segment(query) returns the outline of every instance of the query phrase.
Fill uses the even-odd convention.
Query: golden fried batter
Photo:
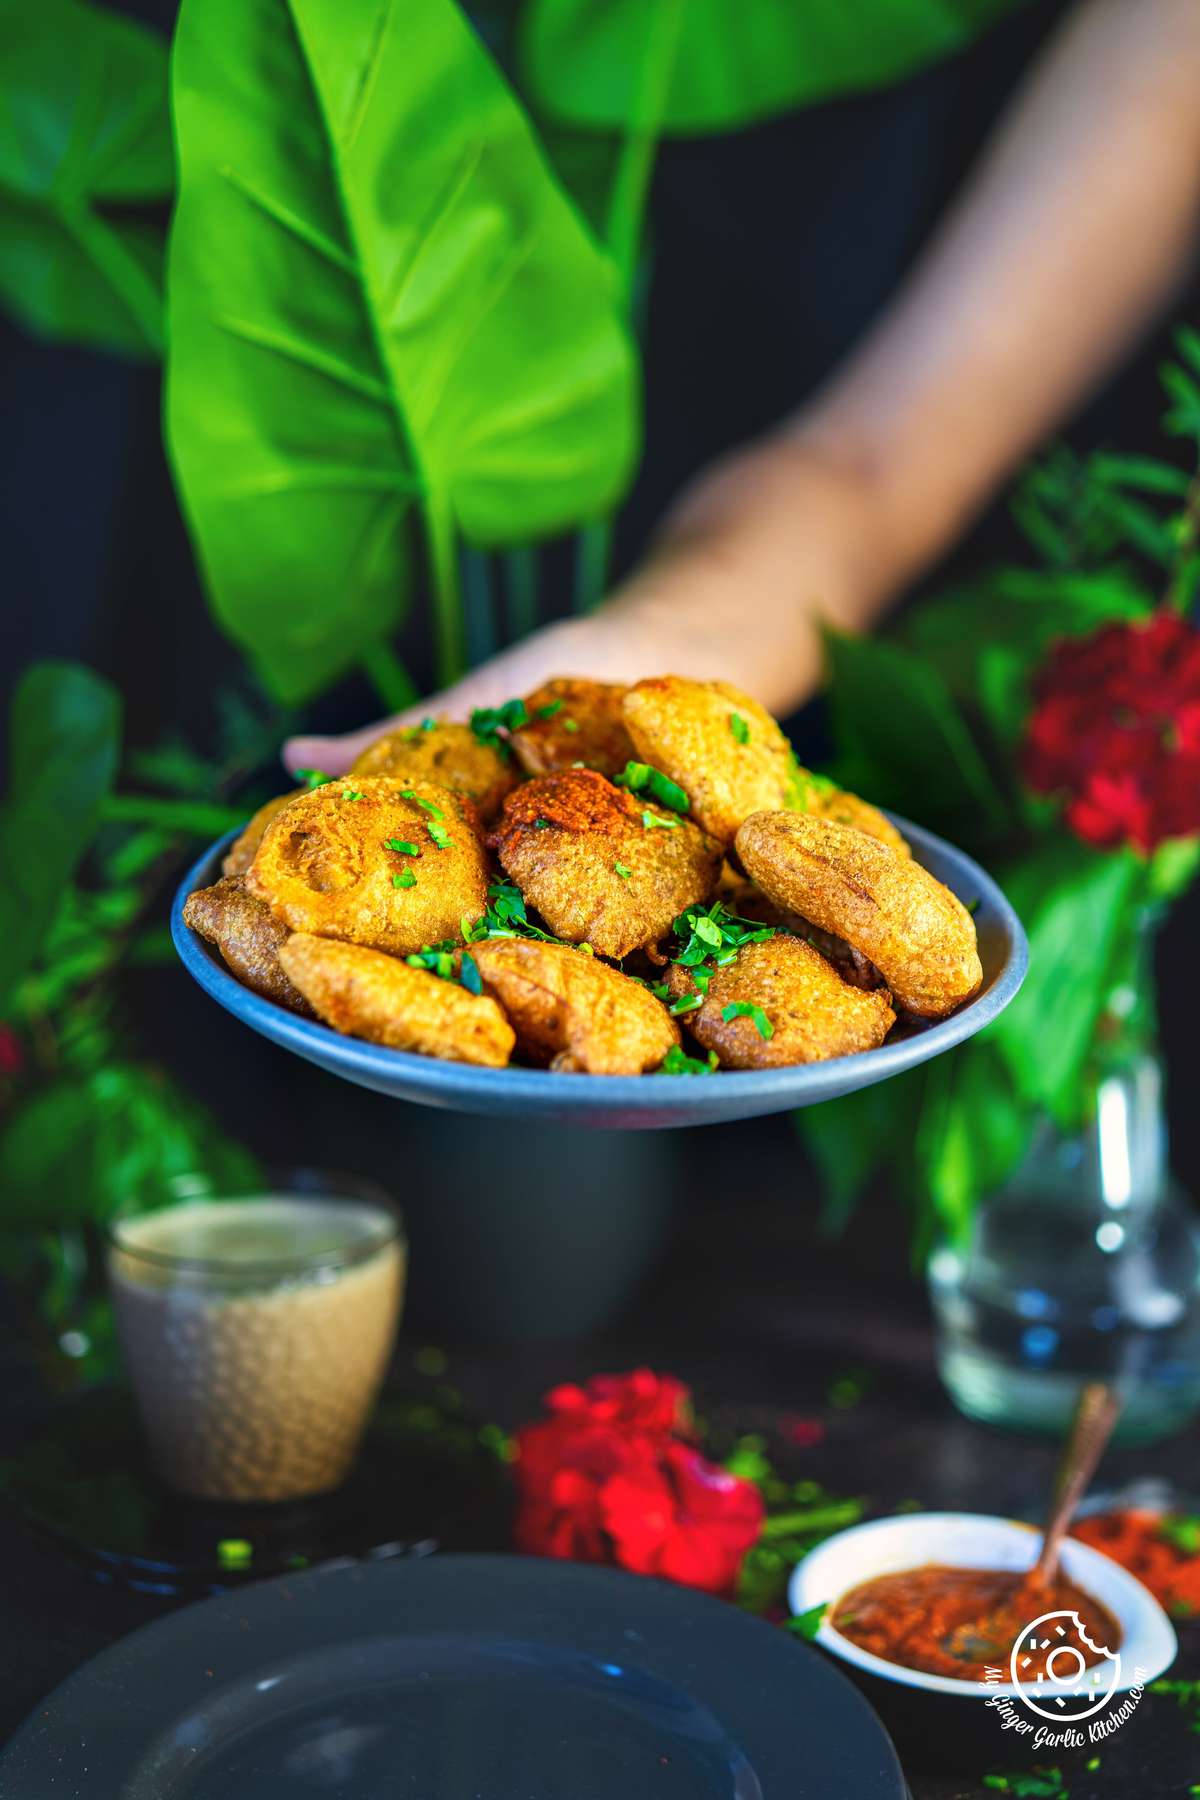
[[[302,795],[271,822],[246,877],[247,888],[270,907],[276,918],[293,929],[403,954],[459,934],[462,919],[474,921],[486,910],[488,866],[472,801],[433,783],[411,783],[394,777],[345,777]],[[391,847],[396,844],[412,845],[414,854]]]
[[[716,896],[730,912],[743,919],[759,922],[793,933],[806,941],[832,964],[842,979],[855,987],[867,990],[884,987],[883,978],[872,963],[843,939],[818,927],[798,914],[777,905],[754,882],[726,863]]]
[[[622,705],[626,687],[582,678],[556,678],[545,683],[524,700],[531,722],[512,734],[510,742],[526,774],[536,776],[568,768],[581,763],[610,777],[620,773],[636,752],[623,720]],[[538,717],[542,709],[554,708],[550,717]]]
[[[715,885],[720,858],[719,846],[688,820],[617,787],[593,770],[568,770],[527,782],[508,798],[492,839],[504,869],[555,934],[572,942],[588,942],[600,954],[617,959],[666,935],[674,918],[688,906],[705,901]]]
[[[495,939],[471,947],[485,988],[497,995],[515,1029],[523,1052],[557,1071],[580,1071],[598,1075],[639,1074],[658,1066],[681,1034],[663,1006],[646,987],[582,951],[528,939]]]
[[[973,920],[957,898],[920,865],[853,828],[800,813],[762,812],[748,818],[737,834],[737,851],[745,867],[772,900],[845,939],[878,967],[902,1008],[920,1016],[938,1018],[951,1012],[978,991],[982,978]]]
[[[771,939],[745,945],[732,963],[713,971],[701,1007],[682,1015],[686,1026],[705,1048],[716,1051],[723,1067],[747,1069],[815,1062],[879,1047],[896,1018],[885,989],[866,992],[846,982],[816,949],[797,937],[779,933]],[[667,980],[674,998],[697,992],[692,972],[673,963]],[[759,1006],[772,1033],[765,1038],[753,1016],[723,1017],[724,1009],[737,1002]]]
[[[661,770],[687,792],[696,821],[728,848],[742,820],[754,811],[786,807],[792,788],[793,758],[789,742],[769,712],[742,691],[723,681],[698,682],[671,675],[640,681],[624,696],[624,718],[640,758]]]
[[[352,765],[350,775],[403,777],[406,782],[427,781],[466,795],[474,802],[484,823],[490,823],[519,778],[496,746],[481,741],[467,725],[440,720],[428,726],[408,727],[381,737],[366,748]]]
[[[793,804],[795,808],[835,823],[855,828],[890,846],[902,856],[911,856],[911,850],[899,830],[880,809],[851,792],[840,788],[826,778],[815,776],[797,764],[794,774]]]
[[[501,1068],[507,1063],[515,1041],[514,1033],[497,1002],[376,950],[296,932],[281,949],[280,958],[293,982],[307,997],[317,1014],[337,1031],[394,1048],[446,1060]]]
[[[210,887],[192,893],[184,904],[183,922],[217,947],[230,969],[244,985],[268,999],[307,1017],[312,1009],[281,967],[279,951],[289,936],[288,928],[273,917],[267,906],[247,892],[242,879],[226,877]]]
[[[228,877],[242,876],[249,869],[267,828],[276,815],[307,789],[295,789],[269,800],[256,811],[224,857],[222,864],[223,874]]]

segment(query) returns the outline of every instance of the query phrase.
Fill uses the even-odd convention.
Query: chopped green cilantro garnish
[[[614,872],[623,879],[629,879],[632,874],[632,870],[620,861],[616,861],[613,865]]]
[[[656,1073],[672,1075],[706,1075],[714,1072],[718,1064],[716,1051],[710,1051],[707,1059],[703,1060],[687,1055],[679,1045],[672,1045]]]
[[[514,884],[498,879],[488,887],[489,905],[481,918],[472,923],[464,917],[461,922],[463,941],[473,943],[495,938],[531,937],[548,942],[564,942],[528,921],[523,895]]]
[[[719,966],[724,966],[735,959],[738,950],[743,944],[767,940],[775,934],[775,928],[735,916],[718,900],[707,908],[691,907],[674,920],[673,931],[684,946],[674,960],[684,967],[692,968],[710,959]]]
[[[569,733],[577,733],[580,728],[578,722],[573,718],[569,718],[562,719],[562,728]]]
[[[650,991],[661,1001],[666,1001],[669,996],[669,984],[665,981],[657,983],[650,984]]]
[[[429,732],[436,729],[437,721],[431,717],[426,717],[421,721],[420,730],[424,732]]]
[[[625,787],[632,792],[645,792],[665,806],[677,812],[687,812],[690,807],[688,796],[680,786],[652,765],[630,760],[623,771],[615,777],[616,784]]]
[[[820,1602],[784,1620],[785,1628],[808,1641],[812,1641],[816,1639],[829,1607],[829,1602]]]
[[[667,1008],[674,1017],[696,1010],[703,1005],[703,995],[698,992],[680,997]]]
[[[642,810],[641,819],[644,829],[677,829],[680,823],[677,818],[669,816],[659,817],[646,810]]]
[[[550,827],[550,821],[542,816],[534,820],[534,827],[539,830],[546,829]]]
[[[386,847],[398,853],[412,856],[416,856],[420,854],[419,846],[414,842],[409,840],[401,840],[393,838],[386,841]]]
[[[514,732],[529,723],[529,714],[523,699],[513,699],[496,708],[475,708],[471,715],[470,728],[480,741],[493,747],[506,757],[509,753],[507,744],[501,736],[502,732]]]
[[[733,711],[729,716],[729,724],[731,732],[737,742],[743,745],[749,744],[750,733],[748,724],[744,717]]]
[[[726,1005],[722,1010],[722,1017],[725,1022],[729,1022],[736,1018],[745,1017],[751,1018],[763,1040],[770,1039],[774,1034],[774,1027],[761,1007],[754,1003],[738,1001]]]
[[[392,875],[392,883],[394,888],[405,889],[413,887],[418,884],[416,874],[410,869],[406,868]]]
[[[246,1539],[221,1539],[217,1545],[217,1558],[219,1567],[225,1570],[241,1570],[251,1567],[253,1559],[253,1545]]]
[[[536,709],[535,716],[540,719],[549,719],[555,716],[562,708],[564,703],[560,697],[541,706]]]
[[[302,768],[295,771],[297,779],[303,781],[310,790],[329,783],[335,778],[315,768]]]
[[[701,965],[692,968],[691,975],[697,989],[702,995],[707,995],[713,972]]]
[[[418,795],[413,788],[401,790],[401,797],[413,801],[432,816],[439,820],[444,818],[444,811],[436,804]]]
[[[354,802],[360,800],[362,797],[361,791],[346,789],[341,792],[340,798],[347,801]]]
[[[432,945],[423,946],[419,952],[409,954],[404,960],[411,966],[424,969],[442,979],[451,980],[454,976],[454,953],[458,947],[454,940],[448,939]]]
[[[452,840],[445,826],[435,821],[431,821],[427,826],[428,833],[435,845],[440,849],[449,849],[452,845]]]
[[[469,952],[465,952],[461,958],[460,977],[463,987],[473,994],[478,995],[482,994],[482,981],[476,962]]]

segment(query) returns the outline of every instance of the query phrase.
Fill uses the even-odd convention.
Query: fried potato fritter
[[[222,861],[222,872],[227,878],[245,874],[252,862],[268,826],[276,815],[307,789],[299,788],[269,800],[254,813],[241,833],[231,846]]]
[[[643,801],[591,770],[569,770],[529,781],[509,797],[491,840],[504,869],[556,935],[573,942],[588,942],[598,953],[616,960],[665,936],[678,913],[708,898],[717,880],[720,847],[696,826],[669,810]]]
[[[516,1036],[495,999],[469,993],[462,987],[379,951],[303,933],[294,933],[281,948],[280,959],[293,983],[302,991],[319,1017],[339,1032],[398,1049],[446,1060],[496,1067],[507,1064]]]
[[[287,926],[279,922],[262,902],[247,892],[241,877],[224,877],[211,887],[195,891],[188,897],[183,910],[183,922],[217,947],[230,969],[244,985],[266,998],[303,1015],[311,1016],[311,1007],[281,966],[279,953],[289,934]]]
[[[549,680],[524,699],[531,722],[512,733],[510,741],[523,770],[531,777],[554,772],[581,763],[610,777],[620,773],[634,756],[634,746],[623,720],[622,705],[626,687],[582,678],[563,678]],[[548,718],[538,715],[553,708]]]
[[[706,1049],[715,1050],[723,1067],[743,1069],[763,1068],[815,1062],[879,1047],[896,1019],[887,990],[865,991],[844,981],[835,968],[808,943],[780,932],[772,938],[743,946],[732,963],[713,971],[701,1007],[683,1015],[687,1028]],[[698,992],[691,971],[673,963],[667,981],[676,999]],[[754,1017],[746,1015],[724,1019],[724,1010],[733,1003],[759,1007],[772,1032],[764,1038]]]
[[[800,813],[762,812],[748,818],[737,834],[737,850],[744,865],[769,898],[849,942],[879,969],[902,1008],[918,1016],[936,1018],[947,1015],[978,991],[982,979],[974,923],[956,896],[920,865],[856,829]]]
[[[688,794],[693,814],[700,826],[728,848],[743,820],[752,812],[786,807],[791,791],[794,760],[789,742],[773,717],[757,702],[724,681],[698,682],[673,675],[640,681],[627,692],[623,705],[624,718],[639,757],[662,771]]]
[[[474,802],[483,821],[490,824],[518,777],[497,747],[481,741],[467,725],[439,720],[427,725],[408,727],[379,738],[365,749],[351,766],[350,775],[398,777],[410,782],[430,782],[466,795]]]
[[[270,823],[245,879],[249,891],[268,905],[276,918],[294,930],[359,944],[401,955],[459,934],[462,920],[477,921],[487,906],[488,867],[474,807],[467,797],[431,783],[411,783],[392,777],[346,777],[300,796]]]
[[[854,828],[888,845],[903,857],[911,856],[911,849],[896,826],[880,809],[823,777],[818,777],[796,765],[793,802],[795,808],[838,824]]]
[[[777,905],[754,882],[726,863],[716,897],[735,915],[744,919],[770,925],[798,936],[808,943],[833,965],[839,975],[852,986],[867,990],[885,986],[883,978],[872,963],[843,939],[818,927],[798,914]]]
[[[671,1047],[680,1043],[680,1031],[663,1006],[645,986],[582,951],[529,939],[495,939],[471,947],[484,987],[498,997],[526,1054],[556,1071],[578,1071],[600,1075],[640,1074],[659,1065]]]

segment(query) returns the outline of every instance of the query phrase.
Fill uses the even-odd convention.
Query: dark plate
[[[904,1023],[882,1048],[821,1063],[762,1071],[722,1072],[709,1076],[590,1076],[522,1068],[490,1069],[433,1059],[365,1043],[295,1015],[253,993],[234,978],[214,948],[183,924],[182,909],[188,894],[219,879],[221,858],[236,832],[215,843],[196,863],[178,889],[171,916],[172,939],[187,970],[213,999],[255,1031],[341,1077],[401,1099],[451,1109],[617,1129],[659,1128],[715,1123],[786,1110],[836,1098],[921,1064],[975,1034],[1005,1009],[1024,979],[1029,951],[1019,919],[998,887],[973,860],[932,834],[896,818],[918,860],[968,904],[973,904],[985,981],[978,996],[948,1019],[932,1024]]]
[[[426,1560],[334,1568],[280,1579],[194,1605],[123,1640],[57,1688],[18,1733],[0,1764],[0,1794],[18,1800],[902,1800],[906,1790],[894,1750],[872,1711],[847,1681],[804,1644],[728,1605],[676,1587],[603,1569],[518,1557],[438,1556]]]

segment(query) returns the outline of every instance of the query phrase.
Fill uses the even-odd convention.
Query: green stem
[[[462,676],[466,666],[463,609],[459,578],[456,528],[449,508],[438,495],[427,495],[424,512],[427,538],[430,577],[433,593],[437,675],[440,686],[450,686]]]
[[[810,1534],[829,1531],[857,1521],[862,1515],[862,1503],[857,1500],[849,1500],[821,1507],[804,1509],[769,1516],[764,1522],[761,1534],[763,1540],[796,1534]]]
[[[164,305],[162,291],[114,230],[102,219],[82,204],[63,204],[57,211],[63,225],[123,303],[151,351],[161,355],[164,348]]]
[[[1197,574],[1197,543],[1200,536],[1200,473],[1192,481],[1185,500],[1180,532],[1170,581],[1164,596],[1164,605],[1180,613],[1188,612],[1196,590]]]
[[[391,712],[402,711],[415,704],[419,697],[417,688],[405,666],[386,639],[379,639],[364,650],[360,658],[363,669],[372,683],[383,705]]]
[[[497,637],[493,590],[493,567],[490,553],[464,545],[461,552],[460,563],[464,603],[464,615],[468,662],[473,667],[493,655],[497,647]]]
[[[603,598],[606,585],[612,538],[612,519],[602,519],[581,527],[577,535],[576,544],[573,603],[576,613],[587,613],[595,610]]]
[[[536,629],[538,612],[537,595],[538,560],[536,548],[530,544],[510,548],[505,557],[509,641],[513,643]]]
[[[102,810],[102,822],[140,825],[207,838],[218,836],[246,822],[246,810],[209,803],[150,796],[114,794],[105,799]]]
[[[660,128],[676,56],[683,12],[683,0],[661,0],[653,10],[638,87],[614,173],[604,236],[617,268],[623,304],[629,310],[642,239],[647,202],[656,158]]]

